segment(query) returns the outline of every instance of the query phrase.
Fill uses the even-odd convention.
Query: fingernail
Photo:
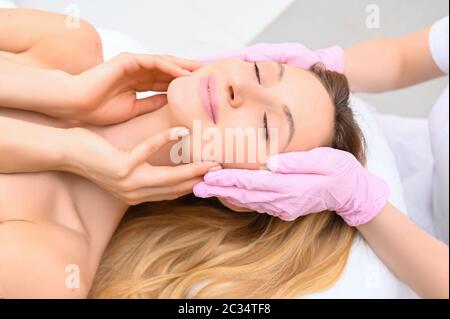
[[[208,172],[209,173],[222,169],[223,168],[219,165],[220,166],[216,166],[209,169]]]
[[[183,70],[184,75],[187,76],[191,75],[193,73],[187,70]]]

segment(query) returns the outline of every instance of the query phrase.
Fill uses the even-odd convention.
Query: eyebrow
[[[293,117],[291,112],[289,108],[286,104],[283,104],[282,106],[284,114],[285,114],[288,122],[289,132],[288,140],[287,141],[284,148],[286,148],[289,144],[292,139],[295,132],[295,129]]]

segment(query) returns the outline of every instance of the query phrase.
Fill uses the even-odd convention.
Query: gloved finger
[[[253,212],[253,210],[246,207],[242,204],[236,201],[232,201],[224,198],[218,197],[218,200],[226,207],[236,212]]]
[[[243,49],[239,49],[241,50],[233,50],[225,52],[213,54],[202,56],[195,58],[198,61],[206,63],[212,62],[224,59],[231,58],[241,58],[243,57],[245,53]]]
[[[205,175],[204,180],[206,184],[213,186],[231,187],[234,186],[239,188],[251,190],[274,191],[279,185],[278,180],[274,178],[274,173],[266,170],[233,169],[222,169],[222,170],[209,173]]]
[[[224,59],[240,59],[247,62],[262,62],[267,61],[278,60],[277,56],[269,53],[267,53],[262,50],[253,50],[251,46],[250,48],[246,48],[238,50],[230,51],[222,53],[203,56],[196,58],[196,60],[206,63],[212,62]]]
[[[246,204],[232,198],[231,198],[227,200],[230,204],[241,207],[244,207],[253,211],[260,213],[266,213],[273,216],[277,217],[280,215],[280,211],[278,207],[277,207],[271,203],[266,201],[264,202],[246,203]]]
[[[226,57],[238,57],[247,62],[254,62],[277,61],[277,62],[303,68],[308,68],[317,61],[314,56],[306,47],[298,43],[279,43],[275,44],[271,43],[258,43],[243,49],[234,54],[228,54],[228,56],[224,55]]]
[[[204,182],[201,182],[194,186],[193,192],[196,196],[201,198],[218,197],[222,197],[228,200],[236,201],[244,205],[254,202],[260,203],[261,202],[273,201],[279,198],[279,194],[273,192],[269,192],[254,190],[250,190],[242,189],[235,187],[229,187],[213,186],[209,185]]]
[[[228,203],[232,204],[232,205],[249,209],[249,210],[263,214],[267,214],[273,217],[277,217],[285,221],[291,221],[295,220],[298,215],[287,212],[284,211],[275,205],[269,202],[257,203],[250,203],[244,204],[236,200],[232,199],[227,199]]]
[[[330,70],[341,73],[344,73],[344,68],[345,52],[343,48],[337,45],[315,51],[319,60],[325,65],[328,70]]]
[[[343,165],[347,165],[349,161],[353,160],[352,157],[356,160],[353,155],[347,152],[327,147],[319,147],[308,151],[283,153],[270,157],[266,164],[267,167],[273,172],[285,174],[312,174],[329,175],[334,173],[340,169]]]

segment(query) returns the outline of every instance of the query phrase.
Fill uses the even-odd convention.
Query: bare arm
[[[38,112],[48,114],[59,113],[65,110],[69,111],[75,108],[74,104],[79,100],[73,84],[73,74],[78,74],[99,64],[103,59],[102,54],[101,41],[95,29],[86,22],[81,20],[79,29],[66,28],[64,15],[34,10],[22,9],[0,9],[0,70],[0,106]]]
[[[63,150],[67,149],[66,145],[70,140],[68,135],[69,131],[65,129],[46,126],[0,116],[0,173],[31,172],[51,170],[57,170],[63,163]]]
[[[366,224],[359,226],[358,229],[377,255],[391,270],[397,277],[406,283],[422,297],[427,298],[449,298],[449,250],[448,246],[434,238],[422,230],[412,222],[395,207],[388,203],[378,215]]]
[[[429,38],[430,26],[418,32],[395,39],[374,40],[366,41],[348,48],[345,51],[345,74],[348,78],[351,90],[359,92],[380,92],[398,89],[414,85],[444,75],[433,60],[429,47],[428,38]]]
[[[77,102],[75,88],[73,84],[72,75],[60,70],[55,70],[43,69],[13,62],[0,56],[0,107],[19,109],[47,114],[60,113],[65,111],[67,113],[76,108]]]

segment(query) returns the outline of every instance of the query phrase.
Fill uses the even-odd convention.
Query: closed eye
[[[263,119],[263,123],[265,136],[265,140],[268,141],[269,139],[269,134],[267,118],[266,112],[264,112]]]
[[[260,71],[258,66],[256,62],[254,62],[254,67],[257,79],[259,84],[261,84]]]

